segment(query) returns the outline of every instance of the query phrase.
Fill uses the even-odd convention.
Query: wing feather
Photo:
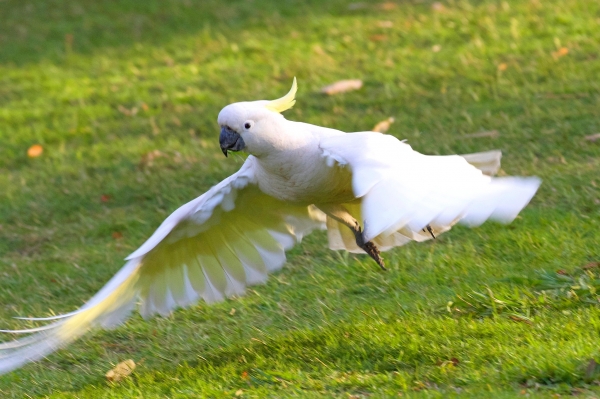
[[[499,169],[501,153],[497,151],[461,156],[427,156],[412,150],[410,146],[391,136],[372,132],[349,133],[322,138],[320,146],[328,162],[349,165],[352,172],[353,193],[360,201],[362,219],[366,238],[375,242],[383,250],[415,240],[422,241],[432,238],[429,232],[422,230],[430,225],[435,235],[442,233],[458,222],[473,226],[479,225],[489,218],[507,223],[513,220],[534,195],[541,181],[535,177],[492,178],[486,175],[495,173]],[[353,252],[359,251],[353,240],[338,222],[328,220],[330,246],[335,249],[346,249]]]
[[[255,184],[253,158],[249,158],[240,170],[196,199],[184,205],[171,214],[142,246],[128,257],[125,265],[101,290],[79,309],[69,314],[37,319],[51,321],[48,325],[32,329],[10,331],[14,333],[33,333],[22,339],[0,344],[0,374],[8,372],[28,362],[37,360],[76,339],[93,327],[113,327],[123,322],[140,301],[138,308],[144,318],[156,314],[167,315],[177,307],[190,305],[202,297],[207,303],[220,301],[229,296],[244,294],[246,286],[266,282],[267,274],[282,267],[286,260],[285,252],[301,239],[303,235],[316,228],[323,228],[324,215],[312,207],[284,203],[262,193]]]

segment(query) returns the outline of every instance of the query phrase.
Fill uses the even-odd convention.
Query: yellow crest
[[[295,103],[295,96],[297,89],[297,85],[296,78],[294,77],[292,86],[289,92],[284,96],[278,99],[270,101],[266,104],[266,108],[273,111],[280,113],[293,107]]]

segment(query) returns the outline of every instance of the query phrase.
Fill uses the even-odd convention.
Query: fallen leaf
[[[134,361],[131,359],[122,362],[116,365],[113,369],[108,371],[105,375],[108,381],[113,382],[118,382],[122,380],[131,374],[134,370],[136,366]]]
[[[556,271],[557,274],[562,275],[568,275],[567,271],[563,269],[560,269]]]
[[[356,79],[349,80],[342,80],[329,85],[322,88],[321,92],[329,95],[333,95],[341,93],[360,89],[363,84],[362,80]]]
[[[445,9],[444,5],[440,2],[434,2],[431,6],[431,7],[434,11],[438,11],[439,12],[444,10]]]
[[[442,48],[441,45],[437,44],[433,46],[432,47],[432,51],[436,53],[440,51],[441,51]]]
[[[382,10],[392,10],[396,8],[397,6],[395,3],[391,2],[385,2],[378,5],[378,8]]]
[[[43,148],[41,145],[37,144],[30,146],[29,149],[27,151],[27,155],[31,158],[39,157],[43,152]]]
[[[585,140],[589,141],[594,142],[598,140],[600,140],[600,133],[596,133],[596,134],[589,135],[584,137]]]
[[[600,267],[600,262],[590,262],[588,263],[581,268],[585,270],[596,268]]]
[[[154,150],[142,155],[139,165],[139,167],[149,167],[153,165],[154,160],[160,157],[162,157],[165,155],[159,150]]]
[[[470,134],[464,135],[460,137],[462,138],[481,138],[486,137],[495,138],[499,136],[499,132],[496,130],[492,130],[490,131],[486,131]]]
[[[241,378],[244,379],[248,379],[249,375],[247,371],[243,371],[241,374]]]
[[[235,393],[235,396],[238,397],[242,395],[243,394],[243,390],[242,389],[238,389]]]
[[[450,359],[450,360],[454,366],[456,366],[460,363],[458,359],[454,357]]]
[[[392,28],[393,26],[393,22],[388,20],[384,20],[386,21],[379,21],[377,22],[377,26],[381,28]]]
[[[561,47],[560,49],[555,52],[552,53],[553,58],[556,59],[560,58],[568,54],[569,53],[569,49],[565,47]]]
[[[502,63],[497,66],[498,71],[505,71],[508,67],[509,66],[505,63]]]
[[[123,235],[122,233],[117,231],[118,232],[113,232],[112,234],[112,238],[116,240],[122,239]]]
[[[375,42],[383,41],[387,39],[387,36],[383,34],[374,34],[376,35],[372,35],[368,38],[372,41]]]
[[[229,315],[233,315],[232,316],[236,313],[236,309],[234,308],[233,307],[229,313]]]
[[[102,194],[100,198],[101,202],[108,202],[111,198],[111,196],[106,194]]]
[[[371,129],[372,131],[377,132],[384,133],[388,131],[392,123],[396,120],[392,117],[389,118],[378,123]]]
[[[125,115],[130,116],[135,116],[138,112],[138,108],[136,107],[130,108],[132,109],[127,109],[127,108],[121,105],[118,105],[117,109],[122,113]]]

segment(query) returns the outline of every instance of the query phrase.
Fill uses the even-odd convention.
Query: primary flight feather
[[[462,156],[429,156],[421,154],[392,136],[371,132],[349,133],[285,119],[281,113],[295,105],[296,79],[290,92],[278,100],[233,103],[223,108],[217,119],[221,129],[219,139],[222,151],[244,151],[250,154],[240,170],[197,198],[182,206],[167,218],[144,244],[126,259],[126,264],[100,291],[78,310],[59,316],[35,319],[50,322],[43,327],[5,332],[31,334],[24,338],[0,344],[0,375],[41,358],[81,336],[93,327],[111,327],[122,323],[136,306],[145,318],[155,314],[168,315],[174,308],[190,305],[201,298],[208,302],[220,301],[229,296],[243,294],[246,286],[266,282],[267,274],[283,267],[286,251],[314,229],[327,228],[330,249],[368,253],[380,266],[385,267],[379,252],[414,241],[428,240],[448,230],[458,221],[475,227],[489,218],[509,223],[531,199],[541,182],[536,177],[490,177],[499,167],[500,153],[496,151]]]

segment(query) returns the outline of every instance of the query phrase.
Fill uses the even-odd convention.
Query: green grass
[[[547,397],[552,395],[599,394],[600,374],[590,359],[599,360],[600,313],[594,280],[583,299],[575,298],[582,265],[600,260],[600,144],[583,138],[600,131],[600,3],[591,0],[503,1],[449,1],[437,12],[429,1],[397,1],[390,10],[375,3],[258,0],[227,2],[207,0],[80,2],[1,0],[0,39],[0,319],[4,328],[23,326],[11,317],[71,311],[97,291],[123,264],[122,259],[143,242],[169,213],[236,170],[243,163],[240,157],[223,158],[218,146],[217,112],[232,101],[276,98],[288,91],[293,76],[299,77],[298,103],[285,117],[349,131],[367,130],[383,118],[396,117],[389,134],[408,139],[414,149],[431,154],[465,153],[497,148],[504,150],[503,172],[510,175],[538,175],[545,181],[531,204],[511,226],[487,224],[477,229],[457,227],[434,242],[404,246],[385,255],[390,270],[382,273],[370,259],[327,250],[325,233],[314,233],[289,254],[287,267],[243,298],[176,311],[171,317],[143,321],[138,315],[116,330],[94,332],[46,359],[0,378],[0,397],[103,398],[234,397],[241,388],[243,397],[445,397]],[[324,85],[345,78],[362,78],[366,84],[360,91],[327,98],[317,91]],[[115,386],[105,382],[104,374],[115,364],[132,357],[139,365],[131,378]],[[38,142],[45,148],[41,158],[27,158],[27,147]],[[539,279],[543,275],[564,285],[547,293]],[[469,138],[468,134],[497,129],[499,137]],[[150,163],[142,161],[155,149],[163,154]],[[566,272],[574,280],[561,281],[557,269]],[[477,297],[472,309],[459,301]],[[559,58],[557,51],[564,46],[569,53]]]

